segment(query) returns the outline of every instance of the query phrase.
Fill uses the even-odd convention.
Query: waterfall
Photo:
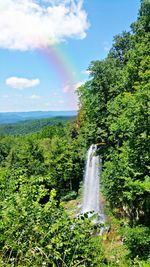
[[[100,156],[96,155],[97,147],[96,145],[91,145],[88,151],[87,155],[85,172],[84,183],[84,191],[83,200],[82,213],[91,212],[91,211],[97,214],[98,214],[98,221],[104,223],[105,221],[105,217],[103,211],[103,204],[101,200],[100,199],[100,182],[101,168],[101,164],[102,160],[101,160]]]

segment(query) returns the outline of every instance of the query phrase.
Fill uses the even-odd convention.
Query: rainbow
[[[60,49],[57,45],[53,46],[52,45],[50,46],[42,46],[39,50],[39,52],[47,63],[49,66],[49,64],[54,67],[55,70],[62,85],[63,91],[65,94],[66,92],[66,97],[69,104],[70,106],[70,103],[72,107],[76,106],[77,98],[75,91],[75,86],[76,82],[74,76],[74,68],[67,59],[67,57],[65,57],[65,55]]]

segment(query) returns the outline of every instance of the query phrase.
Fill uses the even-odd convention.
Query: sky
[[[50,110],[48,111],[65,110],[74,110],[78,109],[78,100],[76,92],[77,88],[89,79],[87,68],[92,60],[101,60],[105,58],[113,42],[113,37],[123,31],[129,31],[131,23],[137,19],[138,12],[140,5],[140,0],[0,0],[0,112],[8,112]]]

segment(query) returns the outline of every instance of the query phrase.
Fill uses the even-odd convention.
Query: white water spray
[[[101,158],[97,155],[96,156],[97,146],[95,145],[91,145],[88,151],[87,156],[85,173],[84,182],[84,191],[83,202],[82,213],[91,212],[98,214],[98,218],[97,220],[102,223],[106,222],[105,221],[105,217],[103,211],[103,204],[101,200],[100,199],[100,184],[101,166],[101,162],[102,162]]]

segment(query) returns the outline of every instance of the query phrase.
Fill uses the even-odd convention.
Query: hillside
[[[32,120],[46,118],[64,117],[70,117],[75,116],[77,115],[77,111],[30,111],[28,112],[0,112],[0,124],[5,124],[16,123],[29,120]]]
[[[38,132],[44,128],[45,127],[52,125],[56,125],[60,123],[65,124],[70,121],[74,121],[75,120],[75,116],[64,116],[60,117],[56,117],[44,119],[34,119],[20,122],[16,123],[6,124],[1,124],[0,127],[0,135],[23,135]]]

